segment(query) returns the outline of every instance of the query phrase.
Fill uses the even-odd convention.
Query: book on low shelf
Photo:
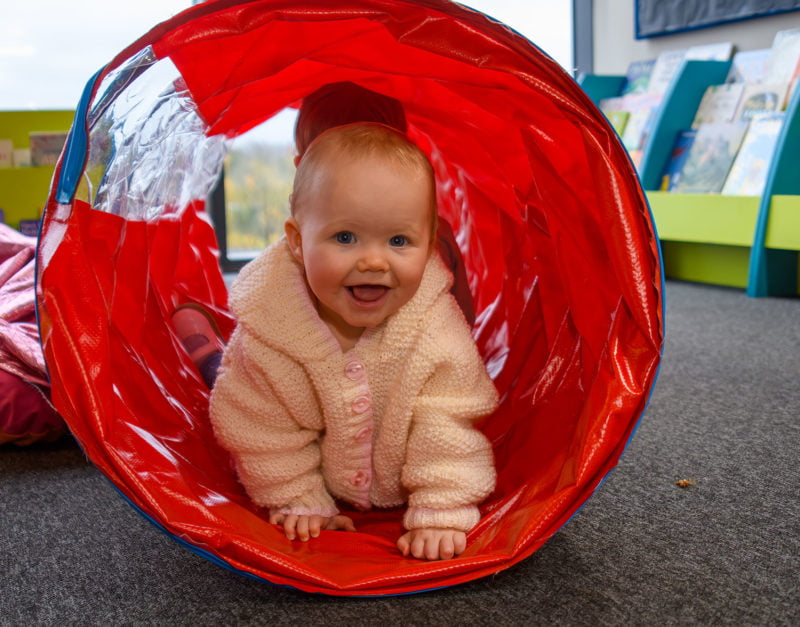
[[[30,132],[29,137],[31,157],[31,162],[33,166],[51,166],[56,164],[66,141],[68,132],[44,132]]]
[[[13,167],[17,168],[24,167],[29,167],[32,165],[31,158],[31,152],[29,148],[15,148],[13,151],[13,156],[12,163]]]
[[[672,190],[678,193],[720,193],[743,139],[749,122],[736,122],[703,124],[698,129],[683,166]]]
[[[775,35],[771,49],[771,53],[763,79],[764,83],[773,83],[790,82],[800,59],[800,28],[780,31]]]
[[[630,63],[626,72],[625,81],[621,91],[621,95],[648,92],[649,81],[656,59],[651,59],[634,61]]]
[[[713,85],[709,86],[704,93],[692,124],[692,128],[696,128],[701,124],[719,122],[732,122],[738,110],[745,87],[744,83],[727,83],[729,84]]]
[[[716,42],[716,43],[697,45],[689,47],[686,51],[684,58],[688,60],[703,60],[726,61],[731,59],[734,53],[734,44],[731,42]]]
[[[785,118],[785,111],[756,115],[751,121],[722,189],[722,194],[729,195],[759,196],[763,193],[767,175],[775,150],[776,143]]]
[[[4,168],[13,166],[13,142],[9,139],[0,139],[0,167]]]
[[[782,110],[785,106],[789,86],[789,82],[768,83],[745,83],[744,88],[737,111],[734,115],[734,120],[749,120],[758,114],[770,113]]]
[[[687,49],[677,49],[662,52],[657,57],[650,76],[648,87],[648,91],[662,94],[666,92],[671,82],[678,71],[686,56]]]
[[[630,94],[601,100],[599,104],[601,111],[611,120],[610,116],[619,116],[619,112],[626,112],[625,121],[622,132],[618,131],[624,145],[629,151],[642,149],[651,121],[664,95],[658,93],[644,92],[645,93]]]
[[[738,51],[733,55],[730,69],[726,78],[726,83],[751,83],[763,80],[767,70],[767,65],[772,54],[772,48],[743,51]]]
[[[630,116],[630,112],[622,110],[610,110],[605,112],[607,118],[618,135],[622,135],[627,124],[627,122]]]
[[[662,179],[660,187],[661,191],[674,191],[684,166],[688,158],[690,150],[697,134],[697,129],[688,129],[679,132],[676,137],[671,153],[664,171],[662,175]]]

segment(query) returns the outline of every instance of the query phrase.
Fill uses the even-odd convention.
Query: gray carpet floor
[[[667,284],[667,340],[662,369],[648,411],[618,467],[579,513],[531,558],[497,575],[456,587],[411,596],[373,599],[336,598],[307,594],[246,579],[192,554],[142,519],[84,458],[70,437],[51,445],[27,448],[0,447],[0,625],[236,625],[243,624],[380,625],[800,625],[800,299],[750,299],[737,290],[672,282]],[[677,487],[678,479],[691,479],[689,487]]]

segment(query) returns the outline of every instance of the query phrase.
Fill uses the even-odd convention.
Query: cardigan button
[[[363,395],[358,397],[352,402],[351,407],[355,414],[363,414],[369,409],[371,405],[371,401],[369,397]]]
[[[372,433],[372,429],[369,427],[364,427],[358,431],[354,437],[355,441],[362,443],[368,440]]]
[[[367,472],[363,471],[358,471],[353,474],[350,480],[351,484],[355,487],[364,487],[369,481],[369,476]]]
[[[345,375],[350,379],[354,381],[361,379],[364,375],[365,367],[361,362],[357,361],[350,361],[345,367]]]

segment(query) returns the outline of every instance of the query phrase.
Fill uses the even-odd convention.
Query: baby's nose
[[[358,270],[361,272],[385,272],[389,270],[389,265],[384,255],[372,251],[368,251],[359,259],[358,266]]]

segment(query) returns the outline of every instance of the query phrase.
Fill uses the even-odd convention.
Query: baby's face
[[[432,210],[431,206],[432,182],[421,172],[384,163],[381,159],[343,159],[324,167],[305,193],[294,218],[299,239],[296,245],[289,239],[295,257],[304,265],[307,281],[318,302],[319,315],[339,337],[354,337],[365,328],[377,326],[407,303],[418,290],[431,249]]]

